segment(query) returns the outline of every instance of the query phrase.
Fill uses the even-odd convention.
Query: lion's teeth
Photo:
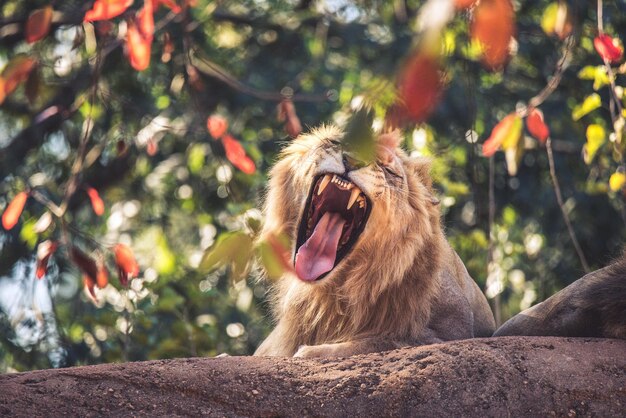
[[[317,194],[320,195],[327,186],[331,180],[331,176],[328,174],[326,174],[320,183]]]
[[[360,194],[360,190],[358,187],[354,187],[352,190],[350,198],[347,205],[347,210],[349,210],[353,205],[356,201]]]

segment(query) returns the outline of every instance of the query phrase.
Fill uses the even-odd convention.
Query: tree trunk
[[[299,359],[240,357],[179,359],[47,370],[0,376],[0,416],[100,416],[104,415],[161,416],[425,416],[622,416],[626,410],[626,340],[541,337],[502,337],[463,341],[370,354],[343,359]]]

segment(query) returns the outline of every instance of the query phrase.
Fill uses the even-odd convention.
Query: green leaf
[[[604,86],[608,85],[610,82],[608,75],[604,66],[585,66],[580,70],[578,74],[578,78],[583,79],[590,80],[594,80],[593,89],[597,90]]]
[[[363,107],[356,111],[347,125],[345,135],[342,141],[345,149],[350,152],[352,156],[367,165],[374,160],[375,152],[374,133],[372,127],[374,116],[374,111],[367,107]]]
[[[243,231],[234,231],[221,234],[214,246],[205,253],[199,267],[204,271],[210,271],[232,262],[236,260],[238,254],[243,252],[249,256],[252,248],[252,238]]]
[[[204,166],[206,153],[205,144],[195,144],[190,147],[188,154],[187,164],[191,173],[194,174],[198,174]]]
[[[84,119],[90,118],[94,120],[98,120],[103,114],[103,107],[96,103],[92,104],[86,100],[80,107],[79,110]]]
[[[597,152],[604,143],[605,143],[606,135],[605,129],[600,125],[596,124],[588,125],[586,132],[587,142],[583,147],[583,158],[586,164],[590,164],[593,160]]]
[[[575,107],[572,113],[572,118],[575,122],[580,119],[587,114],[601,106],[601,98],[597,93],[593,93],[585,98],[583,102]]]
[[[257,248],[257,252],[261,262],[267,274],[270,279],[277,279],[281,277],[284,272],[284,269],[278,257],[273,250],[270,244],[266,242],[261,242]]]
[[[34,226],[36,222],[36,219],[29,219],[23,223],[22,227],[20,231],[20,237],[22,241],[26,243],[31,250],[35,248],[38,238],[38,234],[34,231]]]
[[[257,247],[257,253],[262,263],[269,278],[273,279],[277,279],[283,275],[287,271],[293,271],[293,267],[289,258],[288,249],[291,247],[289,238],[284,234],[277,235],[279,236],[271,235],[267,236],[265,240],[260,243]]]
[[[232,260],[231,279],[236,282],[244,278],[248,271],[249,264],[252,258],[253,243],[252,238],[245,234],[232,256]]]

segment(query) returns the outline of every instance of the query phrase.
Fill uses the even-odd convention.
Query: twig
[[[493,264],[494,242],[494,238],[495,234],[493,230],[495,219],[495,213],[496,209],[495,200],[495,159],[493,156],[489,158],[489,212],[488,231],[489,235],[488,258],[488,268]],[[494,297],[494,310],[496,325],[498,327],[502,324],[501,316],[500,291]]]
[[[530,109],[541,105],[557,88],[568,65],[568,59],[574,44],[574,35],[569,35],[565,42],[562,55],[555,69],[553,76],[547,84],[539,93],[529,100],[529,105],[520,112],[522,117],[527,116]],[[546,144],[546,148],[548,156],[550,171],[554,192],[570,237],[585,272],[589,272],[590,269],[584,254],[579,244],[567,212],[565,208],[555,168],[552,145],[552,140],[548,138]]]
[[[614,127],[617,120],[622,117],[623,111],[623,106],[616,92],[615,75],[608,59],[604,57],[602,57],[609,80],[610,86],[610,93],[611,106],[615,106],[617,110],[616,112],[611,112],[612,123]],[[599,36],[604,34],[603,27],[603,4],[602,0],[597,0],[597,27]]]
[[[551,138],[547,138],[546,147],[549,163],[550,173],[556,198],[569,234],[576,251],[584,270],[586,273],[590,272],[590,269],[584,254],[580,246],[565,207],[556,173],[551,142]]]
[[[286,96],[279,92],[275,92],[259,90],[249,86],[241,82],[220,66],[207,58],[200,56],[198,49],[192,49],[189,53],[191,64],[204,74],[215,78],[234,89],[240,92],[262,100],[281,102]],[[290,97],[291,101],[296,102],[325,102],[330,100],[330,92],[322,94],[295,94]]]
[[[522,117],[526,117],[528,114],[530,109],[540,106],[556,89],[560,83],[564,72],[567,68],[569,64],[569,56],[574,45],[574,35],[569,35],[564,43],[563,52],[557,64],[552,77],[543,89],[529,100],[528,105],[519,111],[518,114]]]

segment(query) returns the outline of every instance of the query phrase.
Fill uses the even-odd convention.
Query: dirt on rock
[[[626,340],[541,337],[501,337],[454,342],[337,359],[305,359],[238,357],[181,359],[92,366],[30,372],[0,376],[0,415],[13,417],[54,416],[269,416],[427,416],[431,417],[488,416],[581,416],[626,417]]]

